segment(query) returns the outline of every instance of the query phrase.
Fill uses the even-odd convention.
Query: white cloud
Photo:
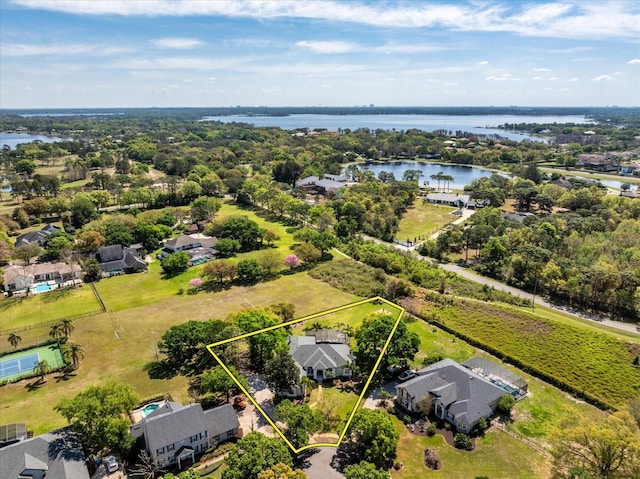
[[[640,64],[640,58],[637,58],[633,59],[627,62],[629,64]]]
[[[551,72],[551,69],[545,68],[533,68],[533,71],[536,72]]]
[[[315,53],[327,54],[346,53],[359,49],[358,45],[350,42],[334,41],[298,41],[296,46],[308,49]]]
[[[500,76],[497,76],[493,75],[486,77],[486,80],[491,81],[520,81],[520,79],[518,78],[514,78],[512,74],[508,73],[504,73]]]
[[[188,38],[166,37],[152,40],[152,43],[156,46],[160,48],[177,49],[191,49],[203,44],[200,40]]]
[[[578,77],[574,77],[570,79],[567,81],[574,82],[579,81],[579,78]]]
[[[94,51],[95,46],[83,44],[72,44],[64,45],[60,44],[42,45],[16,44],[8,44],[4,43],[0,45],[0,55],[6,57],[15,57],[32,56],[45,55],[49,56],[54,55],[76,55],[88,53]]]
[[[528,36],[570,38],[637,38],[640,15],[634,2],[619,2],[615,1],[547,3],[543,4],[514,3],[511,11],[508,7],[482,2],[474,2],[467,4],[427,4],[422,2],[396,3],[379,2],[367,3],[332,0],[307,2],[292,0],[269,1],[263,0],[210,1],[168,0],[70,0],[62,2],[58,0],[13,0],[14,4],[29,8],[87,15],[110,15],[155,17],[162,16],[219,16],[263,19],[286,18],[314,19],[398,28],[421,28],[438,27],[456,31],[504,31]]]
[[[604,74],[596,77],[591,80],[596,81],[608,81],[614,79],[609,75]]]
[[[532,80],[537,81],[541,80],[544,78],[541,76],[536,76],[532,78]]]
[[[558,81],[559,79],[560,78],[553,76],[555,77],[551,77],[547,79],[550,81]]]
[[[478,62],[479,65],[485,65],[489,64],[489,62],[485,60]]]

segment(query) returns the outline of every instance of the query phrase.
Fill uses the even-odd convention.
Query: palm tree
[[[67,340],[70,336],[70,334],[75,328],[75,327],[72,320],[68,318],[66,318],[61,320],[58,324],[61,333],[64,334],[64,335]]]
[[[40,376],[40,382],[44,382],[44,376],[50,372],[51,372],[51,367],[47,361],[45,360],[41,360],[36,363],[36,364],[33,369],[33,371],[35,374]]]
[[[71,362],[73,366],[73,370],[77,368],[80,362],[80,360],[84,358],[84,350],[82,346],[78,344],[74,343],[67,343],[64,348],[64,355],[67,362]]]
[[[59,340],[64,334],[62,331],[60,323],[57,323],[50,327],[49,336],[52,338],[59,341]]]
[[[451,181],[454,181],[454,177],[450,175],[443,175],[441,179],[446,183],[445,191],[449,191],[449,186]]]
[[[8,338],[9,343],[11,344],[14,349],[17,349],[17,345],[20,343],[22,338],[16,333],[14,332],[9,335]]]

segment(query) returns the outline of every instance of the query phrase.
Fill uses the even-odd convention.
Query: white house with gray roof
[[[417,412],[419,401],[427,395],[432,396],[435,416],[447,421],[456,427],[458,431],[469,432],[483,418],[487,418],[493,415],[500,399],[507,391],[469,369],[450,359],[445,359],[417,371],[417,376],[396,386],[396,402],[410,412]]]
[[[185,405],[175,402],[167,402],[161,407],[149,414],[141,421],[130,428],[131,434],[136,437],[144,436],[146,448],[154,463],[159,467],[164,467],[177,464],[180,469],[185,463],[192,464],[195,460],[195,455],[202,453],[211,447],[235,437],[239,432],[240,425],[233,407],[229,404],[205,411],[199,403]]]
[[[307,336],[289,336],[288,341],[290,354],[300,369],[300,377],[306,376],[318,381],[335,377],[351,377],[352,372],[347,366],[355,361],[355,357],[351,355],[349,343],[346,334],[332,330],[318,330],[309,332]]]

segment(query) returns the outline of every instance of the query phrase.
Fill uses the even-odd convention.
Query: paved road
[[[585,321],[595,321],[607,326],[626,332],[640,334],[635,324],[624,323],[610,320],[602,316],[596,314],[585,312],[563,305],[552,303],[539,296],[535,296],[535,303],[560,312],[565,313]],[[497,290],[508,292],[516,296],[528,299],[533,302],[533,295],[525,291],[507,285],[498,281],[478,274],[468,269],[456,265],[439,263],[439,266],[447,271],[454,272],[472,281],[492,287]],[[417,259],[432,262],[429,258],[424,257],[415,252],[414,248],[387,242],[381,240],[367,235],[361,235],[365,240],[369,240],[410,253]]]
[[[334,447],[319,447],[312,450],[313,454],[307,458],[307,465],[303,468],[309,479],[344,479],[344,475],[337,470],[333,465],[337,462],[335,457],[338,450]]]

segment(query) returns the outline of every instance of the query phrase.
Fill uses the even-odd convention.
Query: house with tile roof
[[[200,403],[186,405],[176,402],[168,402],[152,412],[130,428],[131,434],[135,437],[144,437],[146,448],[155,465],[161,467],[177,465],[180,469],[195,462],[195,456],[202,453],[211,447],[237,436],[240,430],[240,425],[234,409],[230,404],[204,411]]]

